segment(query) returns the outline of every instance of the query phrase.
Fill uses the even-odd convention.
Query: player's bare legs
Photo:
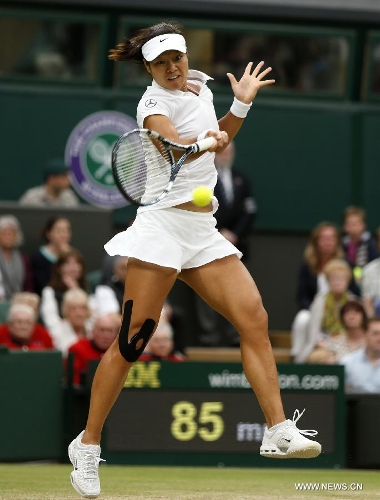
[[[70,475],[72,485],[79,494],[87,498],[97,498],[101,491],[98,470],[101,450],[100,445],[101,432],[106,419],[123,386],[128,373],[133,363],[126,360],[134,361],[143,349],[158,323],[164,302],[177,277],[177,271],[173,269],[146,263],[135,259],[129,259],[124,298],[124,304],[127,300],[129,307],[125,306],[119,337],[133,341],[119,343],[118,339],[112,344],[103,357],[96,372],[92,386],[90,407],[86,429],[71,442],[68,448],[68,455],[74,468]]]
[[[201,267],[183,271],[179,277],[189,284],[207,303],[225,317],[236,328],[240,335],[241,352],[243,365],[246,376],[259,401],[267,424],[260,449],[260,454],[267,457],[276,458],[312,458],[318,456],[321,452],[321,445],[317,442],[309,439],[305,436],[314,436],[318,431],[303,431],[296,428],[296,423],[302,414],[297,409],[294,413],[293,420],[285,420],[284,412],[279,387],[277,370],[268,335],[267,314],[263,307],[261,297],[253,280],[248,271],[236,256],[230,256],[212,262]]]
[[[191,287],[212,307],[225,317],[236,328],[240,335],[242,362],[246,376],[258,399],[267,423],[268,428],[285,420],[278,382],[278,375],[271,345],[269,340],[267,314],[263,306],[260,294],[249,272],[236,256],[229,256],[200,267],[182,271],[179,277]]]
[[[130,258],[128,264],[124,300],[134,300],[129,333],[129,338],[139,331],[141,326],[147,318],[151,318],[157,323],[160,317],[164,302],[177,277],[177,270],[147,263]],[[117,338],[102,358],[95,375],[92,387],[90,408],[85,432],[82,439],[83,444],[96,444],[100,443],[101,432],[107,416],[118,396],[124,384],[132,363],[128,363],[121,354]]]

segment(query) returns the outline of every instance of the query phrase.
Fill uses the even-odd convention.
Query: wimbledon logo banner
[[[113,178],[111,166],[111,155],[114,144],[121,135],[138,127],[136,121],[127,115],[120,112],[110,111],[102,111],[91,114],[81,121],[73,130],[68,139],[65,150],[65,162],[70,166],[72,186],[78,194],[92,205],[102,208],[119,208],[129,204],[118,190]]]

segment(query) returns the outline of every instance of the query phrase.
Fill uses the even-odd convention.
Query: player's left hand
[[[265,61],[261,61],[252,72],[253,63],[249,62],[245,70],[243,75],[238,82],[232,73],[227,73],[227,77],[229,78],[234,95],[240,101],[247,104],[251,103],[255,97],[259,89],[265,86],[275,83],[275,79],[267,80],[262,79],[272,70],[271,66],[262,71],[261,70]]]

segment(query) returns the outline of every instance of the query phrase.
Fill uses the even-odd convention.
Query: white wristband
[[[247,115],[252,105],[252,101],[249,105],[240,101],[235,97],[233,102],[230,108],[230,112],[239,118],[245,118]]]
[[[198,141],[205,139],[207,134],[210,130],[211,129],[208,129],[204,131],[198,135],[197,140]]]

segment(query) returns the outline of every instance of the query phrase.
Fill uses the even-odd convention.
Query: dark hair
[[[82,276],[78,280],[79,285],[83,290],[87,291],[86,273],[86,269],[85,262],[83,255],[79,251],[75,249],[71,249],[60,256],[57,261],[52,267],[51,276],[48,285],[57,290],[66,292],[67,288],[62,279],[61,269],[63,264],[67,262],[70,258],[74,258],[82,267]]]
[[[362,323],[361,325],[364,330],[367,330],[368,323],[368,319],[364,306],[357,300],[349,300],[341,307],[340,312],[340,318],[343,325],[344,327],[345,325],[344,320],[344,316],[348,311],[352,311],[353,310],[361,313],[362,317]]]
[[[71,224],[68,218],[62,215],[54,215],[48,219],[42,229],[41,233],[41,237],[45,242],[49,242],[47,235],[53,228],[57,222],[61,220],[65,220],[69,222],[69,223],[71,227]]]
[[[115,61],[131,61],[140,63],[144,60],[141,49],[144,44],[151,39],[157,36],[170,33],[179,34],[183,35],[183,29],[181,25],[175,21],[169,21],[165,22],[162,22],[147,28],[140,29],[137,34],[129,38],[125,38],[123,42],[117,45],[116,48],[110,50],[108,58]]]

